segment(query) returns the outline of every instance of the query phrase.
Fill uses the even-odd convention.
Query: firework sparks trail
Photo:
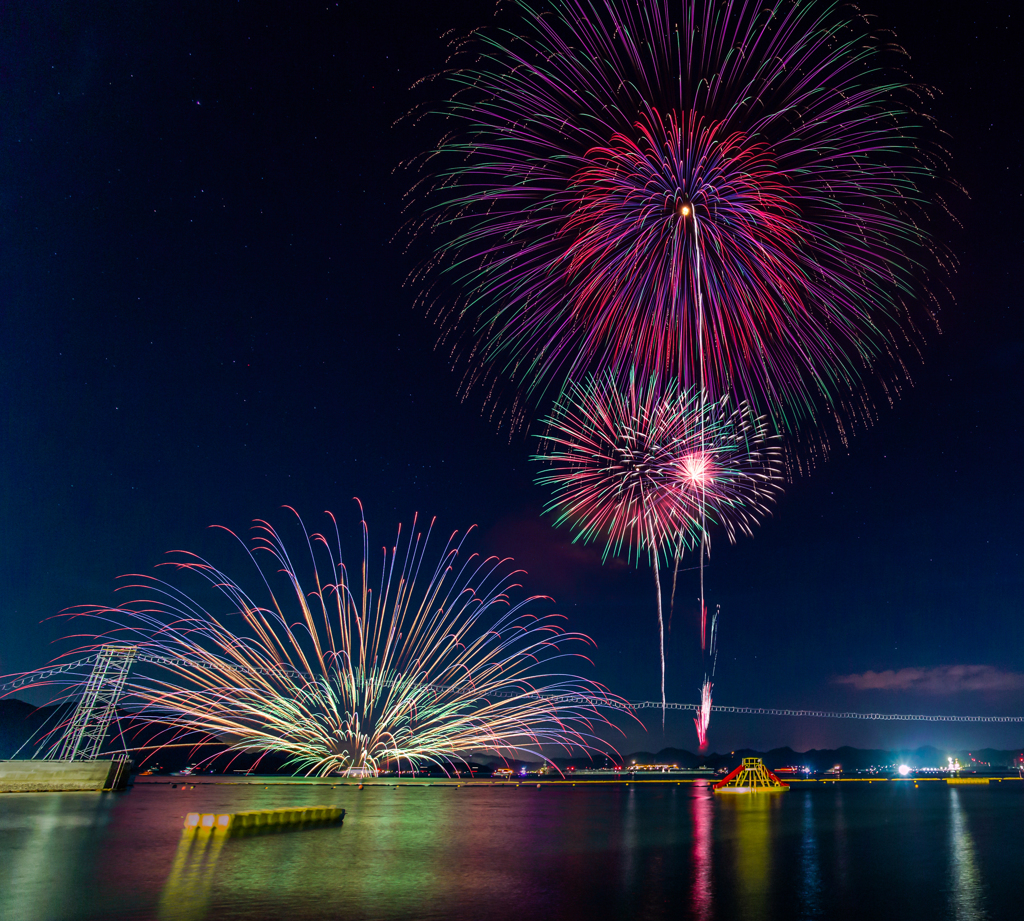
[[[520,571],[510,571],[509,561],[464,551],[465,535],[452,534],[436,561],[428,552],[433,525],[418,533],[416,519],[404,542],[400,526],[395,546],[383,549],[379,575],[371,559],[367,526],[362,522],[363,555],[354,576],[342,561],[340,534],[332,515],[332,534],[311,534],[302,529],[306,563],[297,568],[277,531],[268,522],[256,521],[248,551],[263,601],[194,553],[177,553],[168,567],[200,577],[221,613],[212,613],[194,596],[161,579],[139,576],[124,588],[137,598],[117,607],[82,607],[68,615],[103,621],[103,633],[87,634],[91,643],[66,654],[70,658],[112,642],[132,645],[163,664],[160,668],[136,666],[125,689],[123,704],[158,727],[155,749],[197,732],[204,742],[228,743],[231,751],[282,752],[296,772],[322,776],[336,772],[356,776],[429,765],[452,771],[474,751],[549,760],[544,748],[598,753],[609,750],[595,732],[608,724],[605,708],[619,701],[598,684],[557,670],[563,659],[587,659],[573,647],[594,645],[585,635],[565,631],[563,616],[538,610],[542,595],[512,601]]]
[[[908,373],[897,353],[901,342],[918,348],[917,319],[934,319],[933,283],[948,271],[948,256],[930,232],[933,213],[949,211],[937,190],[948,174],[943,150],[929,146],[929,118],[916,112],[928,91],[907,81],[890,35],[874,33],[854,7],[779,0],[761,4],[706,0],[641,0],[635,3],[554,0],[541,11],[519,0],[523,26],[459,42],[456,53],[477,51],[472,61],[446,72],[455,92],[444,111],[451,131],[422,162],[434,178],[425,184],[426,227],[441,238],[433,265],[461,283],[465,297],[444,315],[445,337],[472,328],[467,386],[498,373],[540,400],[547,390],[608,367],[635,366],[640,377],[655,373],[685,389],[705,383],[711,402],[731,392],[787,430],[819,419],[822,399],[840,417],[871,416],[861,388],[866,376],[901,381]]]
[[[707,731],[709,726],[712,701],[712,682],[706,676],[701,688],[700,705],[694,720],[698,738],[700,752],[707,749]]]
[[[647,557],[654,571],[660,644],[662,701],[665,697],[664,629],[659,557],[679,558],[684,550],[707,546],[706,524],[723,526],[731,542],[740,531],[749,535],[782,488],[782,458],[778,438],[770,434],[766,419],[754,417],[747,406],[731,407],[727,397],[711,403],[693,391],[663,390],[652,375],[645,384],[610,371],[570,386],[546,421],[539,454],[533,457],[547,468],[535,478],[539,484],[552,487],[554,494],[546,509],[556,514],[556,525],[569,524],[576,540],[604,542],[603,557],[624,555],[630,560]]]
[[[709,727],[712,708],[712,695],[713,683],[717,661],[717,627],[720,610],[716,609],[716,614],[712,617],[710,635],[709,656],[711,660],[710,676],[705,672],[704,681],[700,689],[701,694],[699,707],[694,721],[698,737],[699,749],[703,752],[707,747],[707,732]]]

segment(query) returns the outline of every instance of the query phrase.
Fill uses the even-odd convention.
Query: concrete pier
[[[44,760],[12,760],[0,761],[0,793],[21,792],[54,792],[71,791],[90,792],[123,790],[127,784],[129,761],[121,758],[109,759],[70,761]]]

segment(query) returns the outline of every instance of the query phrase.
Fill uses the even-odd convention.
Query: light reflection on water
[[[811,919],[822,917],[821,894],[822,882],[814,814],[814,793],[805,789],[801,793],[803,800],[803,817],[801,843],[801,885],[800,889],[801,919]]]
[[[950,803],[950,840],[951,897],[952,917],[959,921],[982,921],[988,917],[984,904],[983,880],[979,869],[975,846],[969,829],[964,809],[961,803],[961,791],[953,787],[949,789]]]
[[[0,797],[0,917],[5,921],[37,921],[121,918],[193,921],[209,918],[359,918],[479,921],[532,918],[766,919],[887,917],[972,920],[1017,916],[1018,830],[1024,803],[1024,784],[952,789],[944,785],[802,788],[771,796],[717,798],[703,785],[584,785],[569,787],[355,787],[201,785],[189,791],[147,784],[123,795],[23,794]],[[333,802],[349,810],[344,825],[245,838],[181,835],[186,811],[223,811]]]
[[[713,827],[714,795],[708,786],[694,787],[692,800],[693,846],[693,889],[691,899],[694,917],[700,921],[709,921],[713,916],[713,886],[712,875],[713,853]]]
[[[717,806],[725,818],[734,821],[735,848],[734,876],[740,917],[752,919],[768,917],[768,904],[772,881],[772,814],[778,810],[782,794],[723,795]]]
[[[107,822],[107,812],[113,804],[111,795],[87,795],[72,793],[50,794],[0,794],[0,917],[7,921],[44,921],[71,916],[75,913],[74,894],[75,887],[84,884],[85,864],[78,861],[56,862],[63,878],[55,879],[54,856],[69,852],[73,854],[86,853]],[[28,809],[6,808],[27,805]]]
[[[833,799],[836,862],[836,874],[840,890],[846,894],[849,888],[848,832],[842,787],[833,784]]]
[[[210,902],[217,862],[226,839],[220,835],[201,832],[183,831],[165,886],[160,898],[157,913],[161,921],[197,921],[206,917]]]

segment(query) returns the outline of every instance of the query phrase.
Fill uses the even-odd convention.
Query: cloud
[[[1006,671],[987,665],[954,665],[929,668],[904,668],[899,670],[867,671],[863,673],[837,676],[831,680],[836,684],[850,686],[857,690],[903,690],[940,695],[950,694],[966,691],[1014,691],[1024,689],[1024,674]]]
[[[603,566],[598,546],[573,543],[568,531],[554,528],[550,521],[542,518],[539,509],[527,509],[508,515],[496,523],[483,538],[484,547],[501,556],[512,556],[516,568],[522,567],[529,574],[523,583],[529,591],[551,592],[557,597],[569,594],[589,594],[606,585],[609,574],[629,568],[627,562],[612,558]]]

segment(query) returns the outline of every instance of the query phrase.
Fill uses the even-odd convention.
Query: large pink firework
[[[921,92],[898,71],[903,59],[888,35],[874,34],[856,8],[787,0],[753,3],[707,0],[553,0],[542,12],[520,1],[523,23],[505,33],[482,33],[460,49],[479,56],[446,74],[457,88],[445,111],[451,130],[427,162],[435,177],[427,222],[440,238],[438,264],[462,284],[464,296],[445,328],[471,331],[470,381],[495,373],[537,397],[589,372],[624,366],[705,390],[712,401],[731,392],[787,429],[816,416],[825,402],[841,416],[868,411],[860,394],[865,375],[889,381],[906,377],[898,347],[917,340],[912,313],[932,314],[929,278],[941,273],[941,255],[928,230],[945,161],[928,143],[927,119],[916,113]]]

